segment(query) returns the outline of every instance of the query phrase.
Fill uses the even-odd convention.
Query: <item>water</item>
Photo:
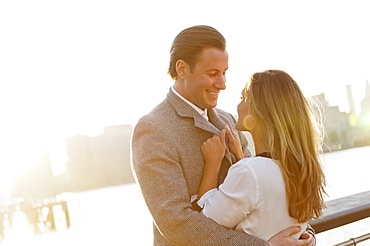
[[[128,184],[80,192],[76,192],[63,194],[63,199],[68,200],[71,225],[69,229],[62,227],[57,231],[48,231],[40,235],[32,236],[26,228],[22,230],[16,230],[8,239],[4,240],[1,246],[14,246],[33,245],[37,246],[94,245],[108,245],[112,246],[135,245],[152,245],[152,240],[151,217],[145,205],[138,186],[135,184]]]
[[[71,222],[71,227],[67,229],[60,226],[57,231],[51,231],[35,236],[27,232],[27,228],[22,227],[9,238],[0,243],[1,246],[35,245],[39,246],[50,245],[56,246],[75,245],[108,245],[112,246],[135,245],[152,245],[152,236],[151,217],[145,205],[138,186],[134,184],[127,184],[88,191],[68,193],[62,195],[69,203]],[[370,146],[324,154],[322,157],[328,184],[327,192],[331,195],[326,201],[370,190],[370,180],[369,176],[370,162]],[[316,235],[318,246],[332,245],[370,232],[370,219],[366,219],[347,226]],[[370,246],[370,240],[359,244],[363,246]]]
[[[329,196],[326,200],[328,201],[358,193],[364,192],[370,190],[370,179],[369,175],[370,165],[370,146],[351,149],[330,153],[324,154],[322,159],[324,164],[325,172],[327,179],[327,191]],[[370,233],[370,218],[367,218],[354,223],[315,235],[319,246],[333,245],[365,234]],[[370,246],[370,240],[368,240],[358,244],[362,246]]]

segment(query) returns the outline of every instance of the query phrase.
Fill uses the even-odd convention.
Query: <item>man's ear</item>
[[[186,77],[186,73],[189,68],[188,64],[182,60],[178,60],[176,63],[176,68],[177,76],[182,79],[185,79]]]

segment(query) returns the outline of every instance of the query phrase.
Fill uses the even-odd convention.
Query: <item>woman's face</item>
[[[252,120],[252,116],[250,114],[250,103],[247,97],[247,91],[245,88],[242,92],[241,101],[238,105],[237,107],[238,115],[238,120],[236,125],[236,129],[242,131],[249,131],[250,129],[250,124]]]

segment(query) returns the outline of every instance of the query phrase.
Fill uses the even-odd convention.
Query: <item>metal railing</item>
[[[334,245],[335,246],[347,246],[358,245],[356,244],[367,240],[370,239],[370,233],[369,233],[367,234],[366,234],[356,238],[352,238],[342,243]]]
[[[310,224],[315,230],[316,234],[339,227],[370,217],[370,191],[365,192],[342,198],[330,201],[326,203],[327,207],[324,211],[324,215],[322,219],[312,220]],[[354,238],[352,238],[342,243],[333,246],[344,246],[357,245],[357,243],[370,239],[370,233]]]

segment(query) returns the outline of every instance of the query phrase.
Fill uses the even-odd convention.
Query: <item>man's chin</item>
[[[206,108],[208,109],[213,108],[215,108],[217,105],[217,100],[216,102],[210,103],[209,102]]]

